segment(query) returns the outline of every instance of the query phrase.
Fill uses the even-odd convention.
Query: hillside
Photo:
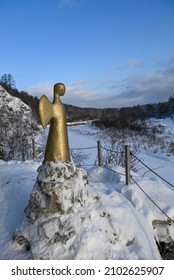
[[[31,147],[32,138],[36,135],[39,128],[37,123],[33,116],[31,108],[27,105],[20,99],[16,97],[12,96],[0,85],[0,158],[7,160],[12,159],[18,159],[25,160],[31,158],[32,154]]]

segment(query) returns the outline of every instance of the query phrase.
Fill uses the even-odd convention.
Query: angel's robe
[[[40,101],[39,102],[39,113],[41,121],[43,128],[46,128],[47,124],[50,123],[50,127],[47,142],[44,161],[52,161],[56,162],[59,161],[66,162],[70,162],[69,146],[68,141],[68,137],[66,119],[65,109],[59,98],[58,94],[54,93],[54,100],[52,104],[47,97],[45,95],[41,97]]]

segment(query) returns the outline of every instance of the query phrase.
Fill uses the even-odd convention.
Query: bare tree
[[[1,77],[0,82],[4,87],[4,85],[11,89],[14,88],[15,88],[15,81],[12,75],[8,73],[9,74],[5,74]]]

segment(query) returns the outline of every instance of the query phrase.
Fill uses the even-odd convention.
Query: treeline
[[[161,102],[153,104],[139,105],[131,107],[127,107],[119,109],[118,112],[117,117],[115,118],[108,115],[103,114],[101,118],[101,119],[96,120],[95,123],[98,126],[111,127],[115,127],[121,129],[125,129],[126,128],[139,131],[143,129],[142,125],[143,121],[149,118],[154,118],[152,117],[158,118],[173,117],[174,115],[174,96],[171,96],[167,102]]]
[[[144,120],[148,118],[154,117],[159,118],[168,117],[174,114],[174,96],[171,96],[167,102],[162,102],[154,104],[139,105],[131,107],[119,108],[121,109],[115,108],[107,108],[103,109],[93,108],[81,108],[76,106],[70,105],[65,104],[66,114],[69,121],[94,120],[97,125],[102,125],[110,127],[112,126],[123,127],[123,128],[128,126],[133,127],[136,120]],[[0,78],[0,83],[11,95],[19,98],[26,104],[31,108],[34,117],[39,123],[38,109],[38,105],[39,99],[30,95],[25,91],[20,91],[15,88],[15,83],[14,79],[11,74],[5,74]]]
[[[65,104],[66,113],[70,121],[90,120],[101,120],[106,117],[110,119],[117,119],[119,115],[119,109],[105,108],[107,109],[89,108],[81,108],[76,106],[70,105]]]

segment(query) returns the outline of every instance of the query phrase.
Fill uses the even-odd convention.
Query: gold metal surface
[[[70,162],[70,157],[68,139],[67,127],[65,111],[64,105],[63,105],[59,97],[64,95],[65,93],[65,85],[61,83],[58,83],[54,85],[54,99],[52,104],[47,97],[45,95],[40,98],[39,105],[39,114],[41,122],[43,128],[46,128],[47,124],[50,123],[50,128],[48,136],[46,148],[44,161],[52,161],[56,162],[59,161],[66,162]]]

